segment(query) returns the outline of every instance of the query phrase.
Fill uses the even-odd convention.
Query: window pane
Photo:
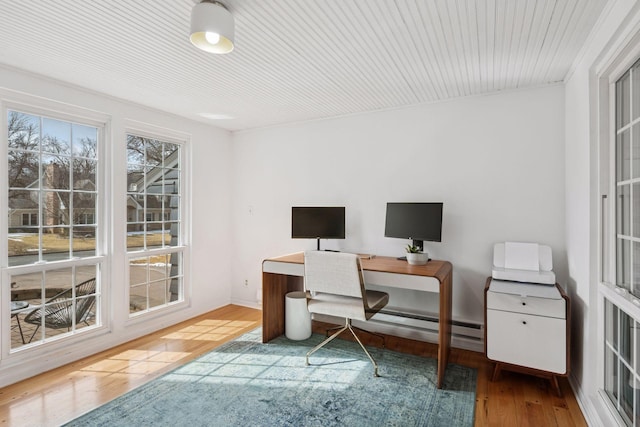
[[[632,246],[633,252],[633,288],[630,290],[632,294],[638,298],[640,298],[640,242],[633,242]]]
[[[135,312],[145,310],[147,309],[147,284],[149,280],[149,266],[150,262],[148,257],[132,258],[129,262],[130,304],[130,312]]]
[[[71,241],[69,233],[71,229],[57,227],[53,228],[49,227],[44,227],[42,230],[42,259],[46,261],[57,261],[71,258],[70,250]]]
[[[619,350],[621,358],[628,364],[632,364],[632,355],[631,350],[632,342],[633,324],[633,320],[623,312],[620,312],[620,335]]]
[[[630,74],[628,71],[616,84],[616,118],[617,130],[628,124],[630,120]]]
[[[617,234],[621,234],[627,236],[629,236],[631,232],[630,227],[631,210],[630,189],[630,184],[617,186]]]
[[[40,188],[39,173],[39,158],[37,153],[30,152],[9,150],[8,155],[8,184],[10,188],[25,188],[36,189]]]
[[[156,282],[151,282],[149,286],[149,308],[151,308],[164,305],[168,303],[168,287],[169,281],[167,280]]]
[[[164,226],[164,240],[163,244],[166,246],[179,246],[178,238],[178,234],[179,224],[176,222],[165,222],[163,226]]]
[[[632,337],[632,346],[632,358],[631,365],[635,370],[635,374],[632,381],[630,381],[630,385],[635,389],[640,390],[640,376],[638,376],[638,369],[640,369],[640,324],[637,322],[633,322]]]
[[[182,278],[183,274],[182,269],[182,253],[178,252],[170,254],[169,265],[169,274],[171,278],[169,293],[169,297],[170,301],[175,301],[182,300],[183,296],[183,288],[182,284],[183,284]]]
[[[628,129],[617,135],[616,152],[616,162],[617,180],[618,182],[630,179],[630,130]]]
[[[73,192],[73,224],[94,224],[94,215],[96,211],[96,193]]]
[[[95,227],[73,227],[73,243],[72,248],[74,257],[88,257],[96,255],[96,231]]]
[[[164,147],[164,166],[168,168],[179,168],[179,145],[165,142]]]
[[[40,194],[38,191],[18,190],[10,190],[8,193],[8,222],[9,232],[17,232],[24,231],[21,226],[25,225],[23,219],[25,216],[29,217],[33,214],[38,215],[39,211],[39,198]],[[38,224],[29,224],[33,226]]]
[[[70,225],[69,211],[70,207],[70,199],[71,193],[67,191],[44,191],[42,193],[43,201],[42,199],[43,211],[43,225],[47,226],[64,225]]]
[[[633,127],[632,137],[633,141],[632,148],[632,178],[640,178],[640,123],[636,123]],[[640,82],[637,83],[640,85]]]
[[[145,140],[144,138],[132,135],[127,135],[127,161],[129,165],[135,164],[136,165],[144,165],[145,147]]]
[[[81,157],[91,159],[97,158],[97,129],[93,127],[76,124],[72,124],[72,150],[74,157]]]
[[[48,189],[70,190],[69,171],[70,158],[68,158],[47,156],[43,155],[42,158],[42,187]]]
[[[127,191],[134,193],[138,192],[142,192],[144,188],[144,174],[145,170],[144,166],[136,164],[128,164],[127,171]]]
[[[71,155],[71,123],[63,121],[47,118],[42,118],[42,151],[48,153],[54,153],[67,155]]]
[[[93,160],[83,159],[73,159],[73,190],[90,191],[96,191],[96,182],[97,162]]]
[[[627,423],[633,424],[634,412],[634,389],[630,385],[630,381],[632,381],[631,373],[629,369],[626,365],[621,363],[620,368],[621,379],[620,390],[621,394],[620,399],[620,407],[622,411],[621,414]]]
[[[618,315],[619,311],[618,307],[612,304],[609,300],[605,300],[605,342],[615,350],[618,351]]]
[[[159,141],[150,139],[146,139],[145,150],[145,164],[152,166],[162,166],[163,162],[163,143]]]
[[[633,119],[640,117],[640,60],[632,67],[633,83],[632,105],[633,109]]]
[[[149,261],[148,257],[141,257],[139,258],[134,258],[129,261],[129,268],[130,284],[135,285],[145,283],[148,281],[148,273]]]
[[[8,111],[8,145],[10,149],[15,149],[35,151],[39,151],[40,141],[40,121],[39,117],[19,112]]]
[[[127,225],[127,247],[129,251],[134,251],[142,249],[145,247],[145,227],[144,223],[133,223]]]
[[[618,375],[618,360],[615,354],[611,349],[607,347],[605,351],[605,390],[610,399],[614,402],[617,402],[618,390],[618,384],[619,380]]]
[[[146,239],[146,247],[150,249],[153,248],[158,248],[163,247],[163,239],[164,235],[161,226],[163,224],[150,223],[147,225],[148,229],[149,229],[145,235]]]
[[[617,285],[630,291],[631,275],[631,248],[630,241],[625,239],[618,239],[617,252],[616,256],[617,260]]]

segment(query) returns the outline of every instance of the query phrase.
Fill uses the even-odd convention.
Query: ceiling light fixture
[[[223,4],[217,1],[211,0],[204,0],[193,7],[191,15],[191,31],[190,40],[192,44],[202,50],[213,53],[222,54],[231,52],[234,48],[234,20],[233,16]]]

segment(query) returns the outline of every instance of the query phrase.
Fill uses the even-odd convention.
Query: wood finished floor
[[[260,325],[261,311],[244,307],[230,305],[62,367],[0,389],[0,426],[57,426],[109,401],[163,374]],[[481,353],[452,349],[450,362],[478,369],[475,426],[587,426],[567,380],[562,378],[559,382],[564,397],[557,397],[546,380],[504,371],[499,381],[489,381],[493,366]],[[389,336],[385,345],[388,349],[435,358],[436,345]],[[314,324],[314,330],[323,332],[326,325]],[[375,337],[367,345],[379,345]]]

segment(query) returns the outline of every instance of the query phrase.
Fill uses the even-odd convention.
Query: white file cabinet
[[[550,379],[553,387],[560,394],[556,376],[567,376],[569,372],[569,332],[570,306],[569,299],[559,286],[528,284],[495,280],[488,277],[485,288],[485,355],[496,364],[492,380],[497,380],[502,369],[517,371],[544,377]]]

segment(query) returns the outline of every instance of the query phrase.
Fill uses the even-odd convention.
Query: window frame
[[[96,207],[95,214],[96,240],[95,255],[88,257],[67,259],[59,261],[41,261],[26,265],[9,266],[8,245],[8,215],[0,215],[0,251],[3,255],[0,259],[0,317],[2,320],[0,330],[0,360],[9,360],[21,358],[28,354],[39,354],[57,348],[63,348],[92,336],[101,335],[108,332],[108,326],[111,322],[108,308],[110,301],[109,273],[110,269],[108,230],[110,219],[107,200],[111,193],[109,182],[105,179],[107,170],[110,166],[106,153],[111,131],[111,116],[103,113],[64,103],[2,88],[0,88],[0,130],[3,134],[3,142],[0,146],[0,161],[4,162],[8,161],[8,146],[6,138],[8,127],[7,117],[9,110],[93,127],[97,128],[97,140]],[[76,334],[68,335],[61,339],[52,338],[44,341],[11,349],[11,323],[3,320],[10,318],[10,312],[7,302],[11,300],[9,281],[9,276],[85,266],[96,265],[98,269],[96,296],[96,324]],[[0,192],[6,201],[8,195],[8,176],[0,173]]]

